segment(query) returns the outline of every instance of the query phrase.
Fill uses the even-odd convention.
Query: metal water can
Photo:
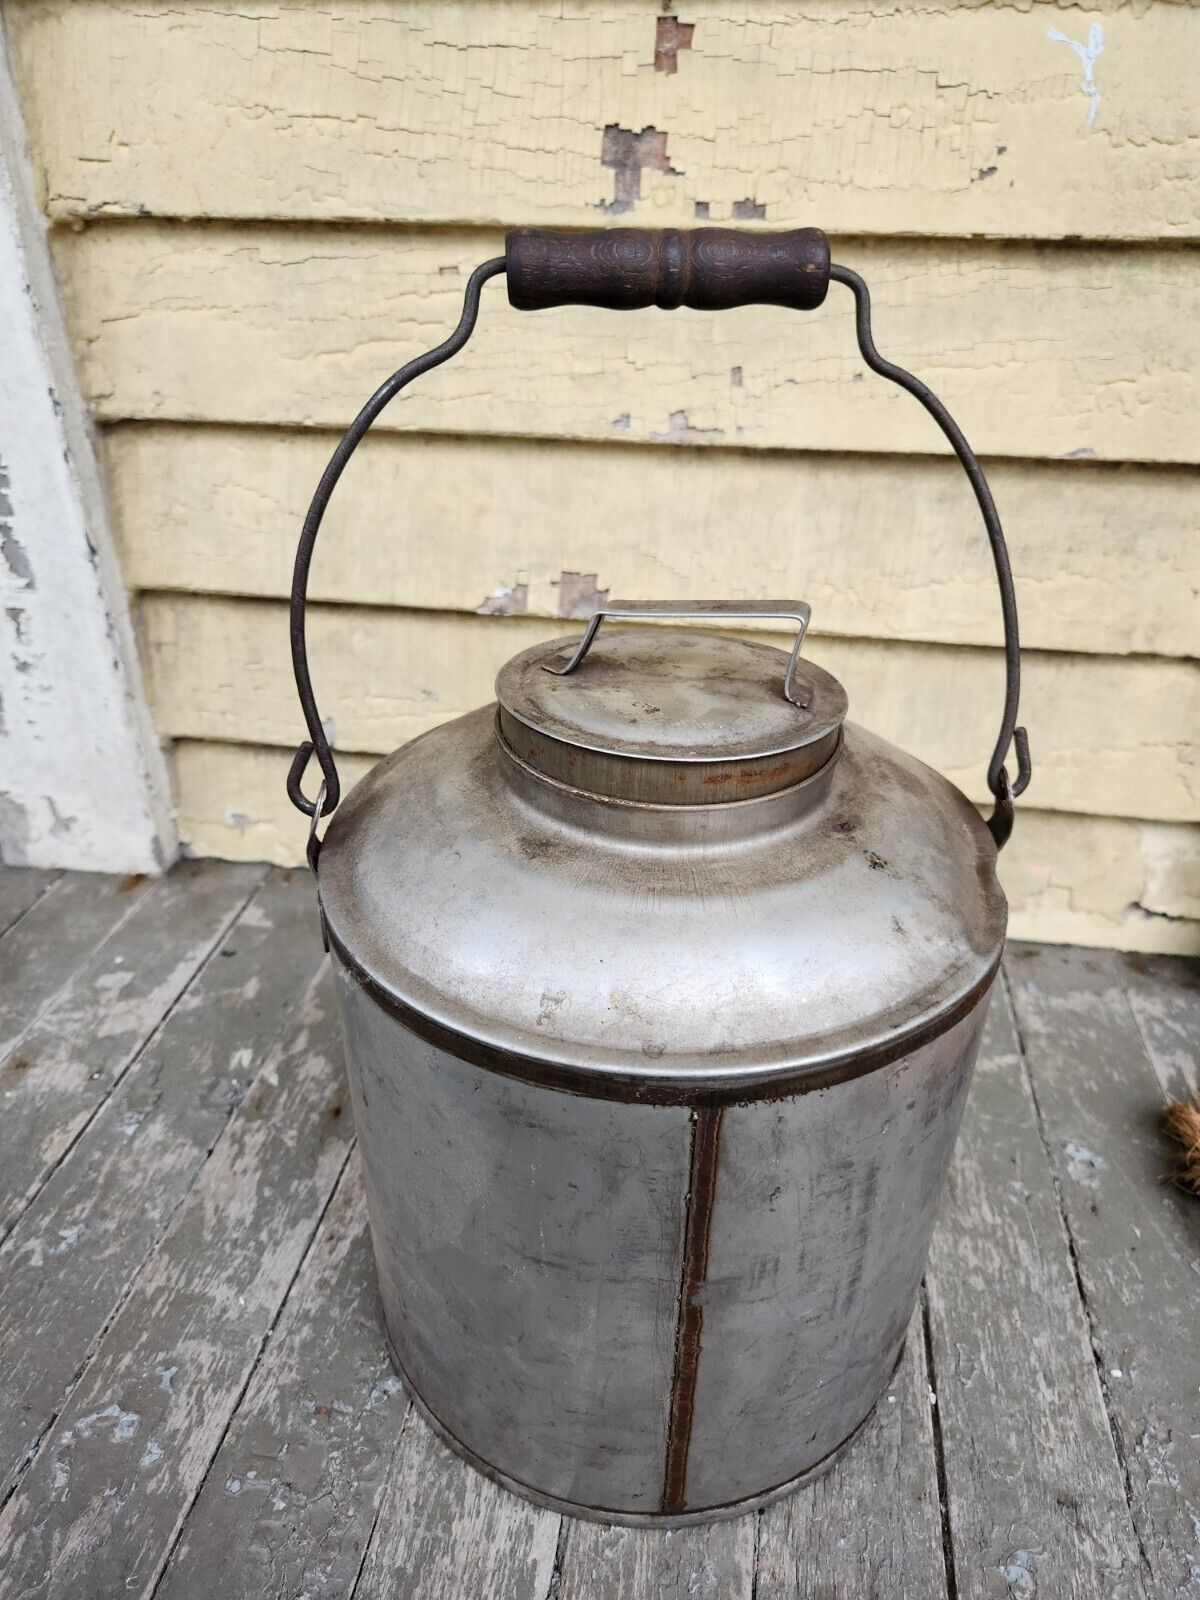
[[[384,384],[351,428],[322,481],[300,543],[293,600],[293,653],[310,738],[297,752],[288,791],[313,820],[309,851],[339,986],[350,1080],[389,1347],[414,1401],[443,1440],[482,1471],[529,1498],[584,1517],[657,1525],[734,1514],[769,1501],[825,1471],[867,1420],[899,1361],[1005,935],[1006,909],[994,869],[1029,771],[1028,744],[1016,723],[1019,659],[1012,585],[999,522],[979,466],[940,401],[874,351],[866,288],[814,231],[753,236],[711,229],[562,236],[523,229],[471,279],[457,333]],[[919,398],[949,438],[975,488],[1000,577],[1008,666],[1004,720],[988,776],[996,804],[989,822],[940,775],[849,720],[843,686],[801,653],[810,609],[798,602],[612,603],[577,637],[535,645],[500,670],[495,702],[423,735],[381,762],[340,806],[336,765],[314,700],[304,642],[304,605],[313,544],[332,486],[371,420],[411,377],[455,353],[472,331],[484,281],[507,270],[512,303],[718,308],[754,300],[814,308],[832,278],[853,290],[863,358]],[[719,628],[732,619],[789,623],[792,652]],[[300,786],[314,750],[324,779],[315,801]],[[1015,741],[1020,771],[1011,783],[1002,761]]]

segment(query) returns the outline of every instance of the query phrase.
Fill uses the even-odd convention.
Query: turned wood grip
[[[769,234],[720,228],[677,230],[617,229],[572,233],[522,227],[506,235],[506,269],[510,304],[525,311],[569,304],[583,304],[618,310],[643,308],[717,310],[752,304],[769,304],[807,311],[820,305],[825,297],[831,273],[828,236],[813,227]]]

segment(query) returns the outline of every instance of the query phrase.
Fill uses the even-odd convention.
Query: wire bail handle
[[[618,309],[691,307],[708,311],[749,304],[770,304],[805,310],[822,304],[830,281],[849,288],[855,300],[857,342],[868,368],[914,395],[939,426],[968,477],[987,532],[999,587],[1004,631],[1006,679],[1001,725],[986,775],[995,804],[987,825],[999,851],[1011,836],[1015,798],[1026,790],[1032,772],[1027,730],[1017,724],[1020,687],[1020,651],[1017,609],[1010,561],[999,517],[982,466],[943,403],[920,379],[879,355],[872,336],[869,290],[856,271],[831,263],[827,236],[812,227],[783,233],[752,233],[729,229],[661,230],[617,229],[566,234],[530,228],[509,232],[505,255],[478,265],[467,282],[459,324],[443,343],[400,368],[368,400],[335,449],[314,493],[298,542],[290,599],[290,641],[295,682],[309,737],[298,746],[288,774],[287,793],[293,804],[311,820],[307,857],[316,873],[321,841],[317,828],[340,804],[341,787],[333,752],[316,703],[308,662],[306,634],[307,591],[315,543],[332,493],[359,443],[387,405],[417,377],[443,364],[464,347],[476,326],[483,284],[507,273],[510,302],[520,310],[579,303]],[[609,608],[594,615],[567,671],[581,660],[605,616],[614,614]],[[303,794],[302,781],[315,754],[323,779],[315,801]],[[637,608],[638,614],[665,615],[682,602],[657,602]],[[787,683],[793,682],[795,660],[808,620],[804,619],[789,668]],[[1016,753],[1017,775],[1011,779],[1004,763],[1011,747]],[[714,614],[696,602],[689,609]]]

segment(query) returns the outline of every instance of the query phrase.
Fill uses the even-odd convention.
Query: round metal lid
[[[501,737],[515,755],[541,775],[596,794],[646,803],[709,804],[769,794],[803,780],[835,756],[848,704],[844,688],[831,675],[802,658],[796,663],[792,701],[784,694],[789,655],[772,646],[721,635],[655,626],[605,630],[596,637],[586,657],[567,675],[559,675],[579,644],[576,638],[555,640],[528,649],[502,667],[496,682]]]

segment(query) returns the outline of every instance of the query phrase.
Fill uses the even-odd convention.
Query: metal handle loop
[[[291,654],[298,693],[309,736],[298,748],[289,772],[286,791],[295,806],[312,819],[307,857],[315,871],[320,846],[316,825],[335,810],[342,796],[335,760],[317,707],[308,664],[305,628],[308,580],[315,543],[330,497],[356,447],[381,412],[415,377],[436,368],[464,347],[475,327],[483,283],[507,270],[504,256],[477,266],[467,284],[459,324],[446,341],[398,370],[371,397],[339,442],[315,491],[301,533],[294,566],[290,611]],[[987,824],[999,850],[1007,842],[1013,824],[1013,800],[1025,790],[1032,774],[1027,731],[1017,725],[1020,682],[1020,653],[1016,604],[1011,569],[1001,524],[982,467],[942,401],[917,377],[879,356],[872,337],[869,292],[863,279],[851,269],[833,264],[829,278],[850,288],[856,300],[856,336],[864,360],[872,370],[913,394],[937,422],[966,472],[980,509],[991,546],[1000,592],[1005,644],[1006,686],[1001,728],[987,771],[988,788],[997,802]],[[740,611],[727,609],[738,602],[614,604],[595,614],[572,659],[560,672],[572,672],[587,653],[604,618],[611,616],[780,616],[800,623],[785,679],[785,694],[795,702],[795,668],[811,612],[805,603],[767,602]],[[324,780],[316,800],[308,800],[301,787],[309,761],[315,753]],[[1011,781],[1004,763],[1010,747],[1016,752],[1017,778]]]
[[[984,472],[962,432],[940,399],[917,377],[879,355],[872,336],[869,292],[865,281],[850,268],[831,265],[830,278],[850,288],[855,298],[857,339],[863,359],[872,370],[912,394],[934,418],[953,449],[970,482],[987,531],[999,586],[1004,630],[1006,684],[1001,726],[988,768],[987,783],[996,803],[988,823],[998,850],[1007,842],[1013,824],[1013,800],[1027,789],[1032,771],[1027,731],[1017,725],[1020,685],[1020,652],[1017,609],[1010,562],[1000,521]],[[1017,779],[1011,782],[1004,765],[1010,746],[1016,750]]]
[[[442,344],[405,365],[389,378],[366,403],[337,446],[314,493],[299,540],[293,574],[290,614],[291,651],[296,687],[310,738],[299,746],[288,775],[287,792],[294,806],[313,819],[322,800],[309,801],[300,785],[311,756],[316,755],[324,781],[323,815],[329,816],[340,802],[341,790],[335,760],[317,707],[308,665],[305,629],[308,580],[315,542],[333,490],[358,444],[385,407],[416,377],[439,366],[464,347],[475,327],[483,283],[505,271],[505,259],[499,256],[475,268],[466,287],[462,312],[456,329]],[[310,844],[310,861],[315,857]]]
[[[543,670],[558,676],[565,676],[575,671],[588,653],[605,619],[633,620],[651,618],[704,620],[715,616],[748,619],[764,618],[795,621],[798,627],[785,675],[783,689],[786,699],[805,710],[811,699],[811,692],[796,688],[796,671],[801,650],[811,619],[811,608],[806,602],[786,601],[668,601],[644,602],[613,600],[603,608],[594,612],[583,635],[569,660],[560,668],[543,662]]]

